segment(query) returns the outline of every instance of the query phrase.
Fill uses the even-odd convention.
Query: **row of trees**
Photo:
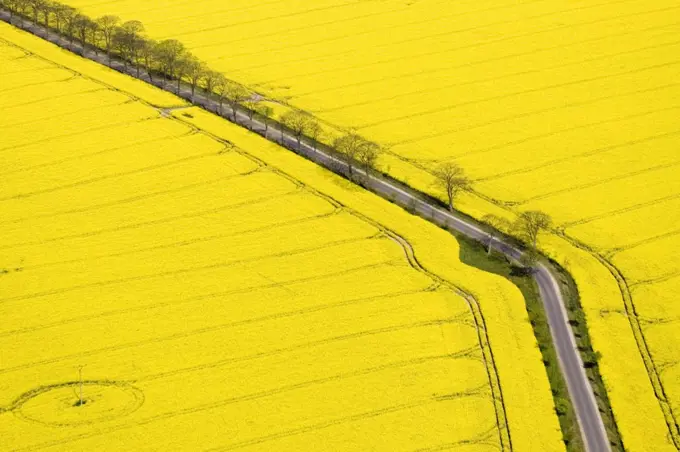
[[[487,215],[481,220],[495,229],[494,230],[510,234],[522,240],[527,246],[524,256],[525,264],[532,266],[538,255],[538,241],[540,233],[549,229],[552,224],[552,218],[547,214],[540,211],[526,211],[519,214],[513,223],[496,215]],[[446,196],[449,209],[454,211],[454,202],[459,193],[471,188],[472,182],[461,167],[454,163],[448,162],[440,165],[434,170],[435,183]],[[491,234],[487,249],[490,254],[494,243],[499,237]]]
[[[24,17],[30,18],[34,23],[43,25],[48,34],[52,31],[68,38],[71,51],[76,40],[82,49],[92,49],[98,57],[100,51],[110,63],[113,56],[122,62],[126,71],[131,67],[138,77],[147,76],[150,82],[159,82],[165,89],[167,81],[176,82],[176,92],[180,94],[183,81],[189,88],[192,102],[196,94],[197,89],[216,102],[221,116],[225,104],[229,106],[231,119],[236,122],[238,108],[243,106],[249,120],[249,128],[253,128],[255,115],[259,118],[264,126],[265,137],[273,121],[274,111],[262,98],[242,85],[226,78],[222,73],[213,70],[205,63],[192,54],[180,41],[173,39],[156,41],[144,35],[145,27],[140,21],[134,20],[123,22],[115,15],[106,15],[93,19],[72,7],[52,0],[0,0],[0,4],[13,15],[19,16],[19,26],[24,26]],[[332,140],[332,146],[346,165],[350,179],[355,178],[355,167],[360,166],[367,178],[376,170],[379,158],[384,149],[379,145],[352,131]],[[497,229],[521,237],[534,251],[537,246],[538,234],[550,226],[550,219],[545,213],[532,211],[521,214],[515,223],[510,224],[497,217],[486,217],[485,221]],[[300,151],[304,137],[311,137],[314,150],[325,134],[322,125],[311,115],[303,111],[291,110],[277,118],[280,125],[280,142],[285,143],[285,128],[294,136]],[[444,163],[435,169],[434,174],[436,183],[446,197],[449,210],[454,211],[454,202],[460,192],[471,189],[471,182],[461,167],[453,163]]]
[[[90,49],[98,56],[100,52],[108,59],[109,66],[114,56],[123,63],[125,72],[131,67],[139,78],[147,77],[151,83],[158,82],[165,88],[168,81],[176,83],[175,90],[179,95],[184,81],[190,88],[192,102],[198,89],[218,104],[218,113],[223,114],[223,105],[229,105],[231,121],[236,122],[238,108],[243,106],[252,130],[255,116],[264,124],[263,134],[267,135],[274,118],[274,110],[257,95],[242,85],[226,78],[222,73],[213,70],[205,63],[192,54],[180,41],[173,39],[156,41],[145,35],[145,28],[142,22],[135,20],[123,22],[115,15],[106,15],[93,19],[72,7],[52,0],[0,0],[0,4],[13,15],[19,16],[19,25],[23,27],[25,17],[44,27],[48,34],[52,31],[67,38],[70,50],[74,50],[74,44],[78,43],[83,50]],[[334,147],[347,165],[350,178],[355,165],[360,165],[368,176],[376,168],[378,157],[382,149],[378,144],[367,140],[353,131],[333,141]],[[299,150],[304,137],[312,138],[312,144],[315,151],[318,142],[324,135],[324,129],[313,116],[304,112],[293,110],[285,113],[279,119],[282,145],[286,128],[295,136]]]

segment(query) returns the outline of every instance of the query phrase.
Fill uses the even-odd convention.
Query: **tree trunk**
[[[178,96],[180,94],[181,78],[182,77],[178,77],[177,82],[177,92]]]

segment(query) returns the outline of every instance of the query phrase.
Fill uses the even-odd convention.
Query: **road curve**
[[[547,317],[553,342],[558,356],[560,368],[567,384],[569,394],[574,407],[584,444],[588,452],[611,452],[607,435],[592,388],[589,383],[568,319],[559,283],[546,263],[538,263],[534,275]],[[360,168],[353,168],[353,172],[361,176],[362,183],[365,187],[403,207],[419,213],[424,218],[440,226],[451,228],[472,239],[484,242],[493,241],[495,248],[511,259],[516,260],[522,256],[522,251],[497,237],[493,237],[468,218],[444,210],[417,191],[380,175],[368,177]],[[256,120],[250,121],[246,109],[240,108],[236,114],[236,121],[239,125],[248,126],[271,141],[276,142],[337,173],[345,175],[348,169],[345,162],[335,157],[330,149],[322,145],[313,145],[304,139],[298,148],[297,141],[291,133],[281,134],[270,127],[268,133],[264,133],[265,125]],[[107,64],[106,57],[81,48],[79,44],[70,44],[62,37],[52,34],[48,40],[64,48],[72,46],[73,51],[102,64]],[[191,102],[212,112],[218,112],[219,105],[213,100],[198,93]],[[25,29],[45,39],[44,28],[25,20]],[[119,61],[113,59],[109,65],[119,71],[137,77],[132,67],[127,68]],[[189,101],[192,97],[190,88],[184,85],[178,94]],[[8,13],[0,7],[0,20],[10,22]],[[171,92],[176,85],[172,83],[161,87]],[[148,76],[143,70],[138,78],[149,82]],[[157,79],[155,85],[160,87]]]

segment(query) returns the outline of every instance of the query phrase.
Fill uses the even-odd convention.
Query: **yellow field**
[[[91,15],[118,14],[124,19],[140,19],[154,38],[177,38],[214,68],[270,97],[314,113],[333,129],[353,128],[373,140],[393,146],[380,165],[393,175],[422,190],[433,192],[431,171],[439,162],[454,159],[475,179],[476,194],[461,201],[461,209],[479,217],[500,207],[510,216],[519,210],[542,209],[554,216],[561,235],[545,241],[544,250],[571,268],[579,285],[595,346],[602,354],[601,366],[624,441],[631,450],[670,450],[669,428],[679,445],[680,399],[680,338],[676,305],[680,273],[673,252],[680,244],[678,195],[680,87],[680,33],[677,19],[680,9],[677,0],[538,0],[522,2],[421,0],[417,1],[339,0],[258,2],[202,0],[92,2],[88,0],[68,0]],[[663,383],[665,396],[650,384],[658,376]],[[667,396],[675,407],[674,413],[656,398]],[[623,319],[602,316],[603,309],[625,315]],[[604,278],[590,282],[595,272]],[[639,423],[640,411],[648,421]],[[581,253],[584,244],[590,256]]]
[[[457,259],[458,247],[451,235],[220,119],[181,104],[180,100],[56,48],[0,23],[0,225],[0,434],[2,450],[470,450],[554,451],[564,450],[547,380],[519,291],[505,280],[462,265]]]

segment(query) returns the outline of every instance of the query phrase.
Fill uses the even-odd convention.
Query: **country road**
[[[534,275],[548,320],[553,341],[578,421],[582,438],[588,452],[609,452],[611,448],[592,388],[589,382],[571,329],[559,283],[546,262],[538,262]],[[368,177],[359,167],[352,170],[361,176],[362,183],[366,188],[403,207],[417,212],[424,218],[440,226],[451,228],[472,239],[484,242],[493,240],[495,248],[513,260],[518,260],[522,254],[521,250],[497,237],[493,237],[472,220],[461,215],[444,210],[422,193],[379,174]],[[251,122],[245,109],[239,108],[236,114],[236,124],[248,126],[271,141],[276,142],[337,173],[347,175],[347,164],[335,156],[333,151],[322,145],[303,140],[298,150],[297,141],[291,133],[281,133],[271,126],[265,135],[265,125],[256,120]],[[105,55],[82,49],[78,43],[73,43],[73,51],[98,62],[135,77],[137,72],[132,67],[124,68],[123,63],[113,59],[109,65]],[[218,114],[219,104],[198,91],[192,103]],[[44,39],[46,34],[42,26],[37,26],[26,21],[24,27]],[[52,33],[48,40],[67,49],[70,45],[66,39]],[[178,94],[186,100],[191,100],[191,88],[184,84]],[[9,23],[9,14],[0,7],[0,19]],[[175,92],[176,83],[163,84],[165,89]],[[139,78],[149,83],[149,78],[143,70]],[[231,111],[227,108],[222,116],[230,116]],[[154,80],[156,86],[160,86],[159,80]]]

